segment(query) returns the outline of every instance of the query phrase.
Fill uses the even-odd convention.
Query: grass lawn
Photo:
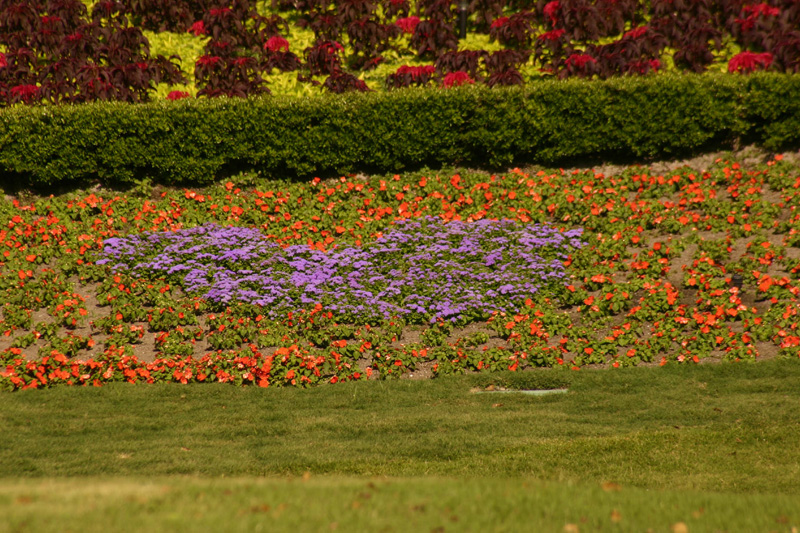
[[[691,531],[796,531],[800,521],[800,361],[773,360],[752,364],[647,367],[613,370],[543,371],[539,383],[569,383],[569,393],[537,397],[518,394],[474,393],[479,376],[453,376],[434,380],[368,381],[307,389],[240,388],[222,385],[112,385],[97,389],[65,387],[5,394],[0,423],[0,511],[5,518],[0,530],[192,530],[203,529],[338,530],[541,530],[680,531],[683,524]]]

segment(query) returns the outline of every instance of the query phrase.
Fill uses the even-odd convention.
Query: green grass
[[[749,492],[800,493],[800,410],[800,362],[777,361],[761,364],[686,366],[574,372],[550,371],[554,376],[571,378],[570,393],[543,397],[508,394],[477,394],[469,392],[476,377],[468,376],[419,381],[367,382],[318,387],[307,390],[240,388],[223,385],[113,385],[100,388],[61,388],[5,394],[0,419],[0,469],[6,476],[41,477],[148,474],[153,475],[246,476],[318,474],[380,476],[516,476],[558,481],[611,481],[640,488]]]
[[[0,512],[5,516],[0,531],[141,530],[253,529],[319,531],[336,524],[343,530],[430,531],[442,526],[447,530],[559,530],[572,523],[582,530],[665,531],[680,521],[695,531],[789,531],[800,523],[800,386],[800,361],[776,360],[754,364],[679,366],[576,372],[554,370],[534,372],[529,380],[497,375],[498,383],[508,385],[569,386],[569,393],[539,397],[474,392],[475,384],[486,385],[487,376],[460,376],[421,381],[359,382],[304,390],[244,388],[221,385],[113,385],[100,388],[60,388],[4,394],[0,426]]]
[[[598,485],[546,482],[517,479],[390,478],[312,477],[306,480],[299,478],[236,479],[162,478],[47,480],[25,480],[0,484],[0,531],[173,531],[392,531],[396,532],[461,531],[576,531],[610,531],[668,531],[681,522],[693,533],[705,531],[753,532],[762,531],[788,531],[800,522],[797,499],[786,495],[739,495],[670,490],[656,492],[626,487],[604,488]]]

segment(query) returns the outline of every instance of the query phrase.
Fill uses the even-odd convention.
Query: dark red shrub
[[[323,84],[324,88],[333,93],[340,94],[342,93],[355,91],[360,92],[366,92],[370,91],[366,83],[349,73],[337,69],[327,78]]]
[[[391,89],[409,87],[422,87],[428,85],[433,78],[435,71],[435,67],[431,65],[426,66],[401,66],[393,73],[388,76],[386,82],[387,88]]]
[[[400,30],[398,26],[391,24],[381,24],[377,18],[363,18],[351,22],[346,29],[352,53],[348,58],[348,63],[351,68],[362,68],[390,47],[390,40],[399,36]]]
[[[155,32],[169,31],[174,32],[182,32],[187,30],[192,24],[205,10],[202,5],[198,7],[198,2],[190,2],[186,0],[124,0],[132,21],[135,26]]]
[[[639,26],[628,31],[619,40],[603,45],[591,45],[587,47],[588,52],[597,62],[595,74],[604,79],[617,75],[630,74],[646,74],[661,67],[658,60],[667,44],[666,38],[655,32],[649,26]]]
[[[49,0],[45,2],[15,2],[0,0],[0,43],[7,49],[4,57],[6,65],[0,70],[0,82],[5,88],[1,104],[47,100],[55,103],[113,99],[131,102],[146,101],[155,86],[159,82],[174,83],[184,80],[180,70],[171,61],[161,57],[150,57],[149,44],[139,28],[129,26],[125,5],[111,0],[104,0],[94,5],[90,16],[84,4],[79,0]]]
[[[596,74],[598,70],[597,60],[593,57],[584,53],[573,53],[565,61],[565,68],[559,73],[559,77],[571,77],[573,76],[585,78],[589,78]]]
[[[796,30],[792,30],[775,35],[775,42],[770,48],[774,58],[774,62],[773,67],[777,70],[789,73],[796,73],[800,72],[800,31]]]
[[[519,68],[526,63],[531,53],[525,50],[499,50],[483,57],[488,76],[485,83],[490,87],[499,86],[517,85],[525,83]]]
[[[311,75],[329,75],[339,68],[341,63],[340,54],[343,50],[342,45],[334,41],[322,41],[304,50],[305,64]]]
[[[378,56],[371,59],[364,64],[361,68],[365,71],[372,70],[376,68],[386,60],[382,56]]]
[[[306,11],[302,11],[297,21],[297,25],[302,28],[307,28],[313,31],[317,41],[336,41],[340,40],[343,29],[342,19],[338,15],[336,10],[328,7],[329,3],[325,1],[315,5],[313,8]]]
[[[507,47],[514,48],[529,48],[532,42],[534,35],[534,24],[535,20],[532,13],[526,11],[522,11],[507,17],[500,17],[494,20],[489,29],[489,34],[492,40],[496,40]]]
[[[485,58],[488,54],[485,50],[465,50],[463,51],[450,51],[443,54],[438,57],[435,63],[435,70],[441,74],[460,72],[465,72],[472,78],[476,80],[480,78],[479,71],[481,64],[481,60]]]
[[[129,22],[126,15],[127,10],[123,3],[117,0],[101,0],[92,6],[91,15],[92,21],[98,23],[102,26],[108,25],[127,26]]]
[[[264,45],[264,51],[265,57],[264,62],[265,72],[275,68],[283,72],[293,71],[298,69],[301,65],[299,58],[293,53],[289,51],[289,42],[280,35],[276,35],[269,38]]]
[[[339,0],[335,3],[336,9],[336,13],[340,20],[343,27],[347,27],[351,23],[355,21],[371,17],[376,11],[377,5],[370,0]]]
[[[447,51],[457,49],[458,43],[458,39],[452,24],[438,19],[427,19],[419,21],[412,35],[410,44],[420,58],[435,58]]]
[[[471,0],[468,4],[467,14],[471,16],[474,15],[475,21],[474,30],[480,33],[486,33],[493,21],[499,18],[503,15],[503,11],[507,3],[501,0]],[[526,8],[517,7],[517,10]]]
[[[216,97],[224,96],[231,97],[244,97],[259,94],[269,94],[269,90],[266,86],[266,82],[261,75],[263,68],[253,57],[239,57],[231,59],[209,56],[204,56],[198,59],[195,70],[195,77],[201,89],[197,92],[197,96]]]
[[[651,0],[652,17],[649,26],[665,37],[669,46],[676,49],[673,59],[675,64],[679,69],[700,72],[704,72],[713,60],[712,46],[718,50],[722,48],[721,14],[716,0]]]
[[[451,23],[455,21],[457,16],[457,2],[450,0],[417,0],[417,12],[422,18],[429,19],[434,19],[441,22]]]
[[[571,40],[590,42],[622,33],[628,24],[635,25],[643,20],[642,3],[638,0],[538,0],[536,11],[538,21],[554,29],[564,29]]]
[[[384,17],[387,21],[397,18],[408,17],[410,10],[410,5],[408,0],[382,0],[381,4]]]
[[[535,41],[533,51],[534,62],[541,65],[543,71],[554,73],[558,71],[563,65],[565,58],[569,54],[571,47],[570,41],[564,29],[556,29],[544,33],[538,36]]]

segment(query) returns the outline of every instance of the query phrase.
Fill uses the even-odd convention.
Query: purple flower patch
[[[543,224],[531,225],[508,220],[444,223],[437,217],[395,222],[380,238],[361,247],[343,247],[324,252],[300,244],[283,248],[266,238],[258,229],[209,224],[175,232],[147,233],[106,240],[99,264],[109,264],[113,270],[127,269],[143,277],[163,277],[182,286],[184,291],[222,306],[242,302],[262,306],[272,318],[319,304],[340,316],[342,321],[365,322],[399,316],[410,322],[433,322],[442,319],[460,323],[485,318],[495,311],[512,313],[521,309],[527,299],[555,285],[565,285],[566,277],[564,261],[569,253],[583,246],[581,229],[565,231]]]

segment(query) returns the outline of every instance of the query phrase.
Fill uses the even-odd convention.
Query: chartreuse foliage
[[[758,143],[771,150],[800,144],[800,77],[764,74],[745,77],[725,75],[611,79],[603,82],[551,81],[500,90],[466,86],[457,90],[405,90],[382,94],[353,94],[307,99],[215,99],[211,101],[166,101],[134,106],[117,103],[5,110],[0,116],[0,166],[2,178],[38,188],[84,180],[99,180],[103,183],[133,183],[144,178],[167,184],[206,183],[234,170],[249,169],[273,176],[306,176],[376,170],[383,172],[459,163],[495,168],[523,162],[552,163],[565,158],[615,156],[661,157],[728,145],[737,139]]]
[[[100,388],[64,388],[5,395],[0,438],[0,466],[7,479],[0,483],[0,507],[6,524],[66,528],[80,522],[81,528],[224,529],[236,528],[267,527],[271,530],[344,528],[365,529],[389,524],[401,532],[443,526],[459,530],[560,530],[569,523],[591,530],[663,530],[682,522],[692,531],[788,530],[800,524],[800,451],[794,444],[800,437],[800,416],[798,412],[800,365],[797,361],[770,361],[755,365],[702,365],[554,373],[550,371],[530,372],[529,385],[570,387],[568,393],[543,397],[472,392],[476,376],[457,376],[431,381],[362,382],[308,390],[159,385],[146,388],[123,384]],[[510,384],[519,374],[499,373],[496,382]]]

